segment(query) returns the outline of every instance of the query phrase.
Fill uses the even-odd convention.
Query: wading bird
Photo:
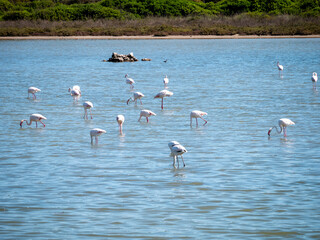
[[[283,130],[284,136],[285,137],[287,136],[286,132],[287,134],[287,127],[291,125],[295,125],[295,123],[289,119],[285,118],[283,118],[278,121],[278,124],[280,128],[280,130],[278,130],[277,126],[274,126],[269,129],[268,134],[270,137],[271,132],[273,129],[274,127],[279,135]]]
[[[30,116],[30,122],[29,122],[26,120],[25,119],[20,121],[20,127],[22,127],[23,122],[26,121],[27,125],[31,125],[33,121],[36,123],[36,128],[37,126],[37,122],[41,122],[45,128],[45,124],[40,120],[45,119],[43,120],[47,119],[47,118],[40,114],[33,114],[31,115]]]
[[[35,87],[29,87],[28,90],[28,99],[29,97],[30,92],[33,96],[33,99],[36,99],[36,97],[35,93],[42,91],[41,90]]]
[[[190,126],[192,126],[192,119],[195,118],[196,120],[196,126],[198,126],[198,120],[196,119],[200,118],[206,123],[202,124],[204,125],[208,122],[201,116],[207,115],[207,113],[206,112],[198,111],[200,110],[195,110],[191,112],[190,115]]]
[[[134,87],[134,85],[133,85],[135,82],[133,79],[128,77],[128,74],[125,75],[126,80],[126,84],[130,84],[130,89],[133,89]]]
[[[168,79],[167,74],[163,80],[164,86],[164,87],[168,87],[167,86],[169,82],[169,77]]]
[[[151,116],[156,116],[156,114],[149,110],[141,110],[140,115],[140,117],[138,121],[142,120],[141,119],[141,117],[146,117],[147,122],[149,122],[148,118]]]
[[[68,89],[68,92],[70,92],[72,96],[77,96],[81,95],[81,91],[80,86],[76,85],[72,86],[74,87]]]
[[[311,79],[313,83],[313,88],[316,88],[316,84],[318,80],[318,77],[316,72],[313,72],[312,78]]]
[[[84,119],[88,119],[88,115],[87,110],[90,110],[91,119],[92,119],[92,115],[91,108],[93,108],[93,106],[92,102],[88,101],[87,101],[83,103],[84,111]]]
[[[279,71],[279,75],[281,71],[283,71],[284,68],[282,64],[281,66],[278,61],[277,64],[277,66]]]
[[[122,115],[117,115],[116,119],[118,123],[119,127],[119,132],[122,136],[122,126],[125,120],[125,117]]]
[[[176,141],[172,141],[168,143],[168,145],[171,151],[171,156],[173,156],[173,166],[176,167],[176,160],[178,163],[178,168],[179,166],[179,161],[178,157],[180,154],[183,164],[184,168],[185,166],[185,165],[182,154],[183,154],[188,151],[178,142]]]
[[[137,99],[139,99],[142,106],[142,103],[141,98],[144,97],[144,96],[145,95],[140,92],[134,92],[133,95],[133,97],[130,97],[127,101],[127,105],[129,104],[130,100],[134,102],[135,102],[136,105],[137,103]]]
[[[154,98],[159,98],[163,99],[161,101],[161,109],[163,109],[163,101],[164,97],[169,97],[173,95],[173,93],[167,90],[163,90],[159,92]]]
[[[98,136],[102,135],[102,134],[106,133],[106,131],[98,128],[95,128],[91,130],[90,133],[91,140],[91,144],[93,144],[93,137],[95,137],[95,143],[98,144]]]

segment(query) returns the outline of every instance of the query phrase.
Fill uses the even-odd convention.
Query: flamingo
[[[45,124],[40,120],[45,119],[43,120],[47,119],[47,118],[40,114],[33,114],[31,115],[30,116],[30,122],[29,122],[25,119],[20,121],[20,127],[22,127],[23,122],[26,121],[27,125],[31,125],[33,121],[36,122],[36,126],[37,128],[37,123],[38,121],[42,123],[45,128]]]
[[[161,109],[163,109],[163,101],[164,97],[169,97],[173,95],[173,93],[167,90],[163,90],[159,92],[154,98],[160,98],[162,99],[161,104]]]
[[[316,72],[313,72],[312,78],[311,79],[313,83],[313,88],[316,88],[316,84],[318,80],[318,77]]]
[[[129,104],[130,100],[134,102],[135,102],[136,105],[137,103],[137,99],[139,99],[142,106],[142,103],[141,98],[144,97],[144,96],[145,95],[140,92],[134,92],[133,95],[133,99],[131,96],[127,101],[127,105]]]
[[[125,120],[125,117],[122,115],[117,115],[116,119],[119,125],[119,131],[122,136],[122,126]]]
[[[70,92],[72,96],[76,96],[81,95],[81,93],[80,86],[76,85],[72,86],[74,87],[68,89],[68,92]]]
[[[145,117],[146,117],[147,122],[149,122],[148,118],[151,116],[156,116],[156,114],[149,110],[141,110],[140,115],[140,117],[138,121],[140,121],[142,116]]]
[[[173,165],[175,168],[176,161],[177,159],[178,165],[179,168],[179,161],[178,157],[180,154],[183,164],[184,168],[185,166],[185,165],[182,154],[183,154],[187,151],[184,146],[182,146],[179,142],[175,141],[172,141],[168,143],[168,145],[171,151],[171,156],[173,156]]]
[[[88,109],[90,110],[91,120],[92,118],[91,108],[93,108],[93,106],[92,102],[88,101],[86,101],[83,103],[84,111],[84,119],[88,119],[87,109],[88,111]]]
[[[282,64],[281,66],[278,61],[277,64],[277,66],[279,70],[279,75],[281,71],[283,71],[284,68]]]
[[[169,82],[169,77],[168,79],[167,74],[163,80],[164,86],[167,87],[167,85]]]
[[[203,120],[204,120],[205,123],[202,125],[204,125],[208,122],[201,116],[208,115],[206,114],[208,113],[197,110],[195,110],[191,112],[190,115],[190,126],[192,126],[192,118],[195,118],[196,120],[196,126],[198,126],[198,120],[196,119],[201,118]]]
[[[97,145],[98,143],[98,136],[102,135],[102,134],[106,133],[106,131],[102,129],[96,128],[95,128],[91,130],[90,133],[91,140],[91,144],[93,144],[93,137],[95,137],[95,141]]]
[[[130,84],[130,89],[133,89],[134,88],[133,84],[136,82],[131,78],[128,78],[128,74],[125,75],[126,81],[127,82],[125,83]]]
[[[28,99],[29,97],[30,92],[33,96],[33,99],[36,99],[36,95],[35,94],[36,92],[40,92],[41,90],[35,87],[29,87],[28,90]]]
[[[268,134],[270,136],[272,129],[275,128],[277,132],[278,133],[280,134],[283,130],[284,134],[284,137],[288,136],[286,135],[286,131],[288,126],[295,125],[295,123],[289,119],[285,118],[283,118],[278,121],[278,124],[280,128],[280,130],[278,130],[277,126],[274,126],[269,129]]]

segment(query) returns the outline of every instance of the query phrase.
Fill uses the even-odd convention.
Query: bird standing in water
[[[23,122],[26,121],[27,125],[31,125],[33,121],[34,122],[36,123],[36,128],[37,126],[37,122],[41,122],[45,128],[45,124],[40,120],[44,120],[47,119],[47,118],[40,114],[33,114],[31,115],[30,116],[30,122],[29,122],[25,119],[20,121],[20,127],[22,127]]]
[[[41,90],[35,87],[29,87],[28,90],[28,99],[29,97],[30,92],[33,96],[33,99],[36,99],[36,97],[35,93],[42,91]]]
[[[201,118],[205,123],[202,125],[204,125],[208,122],[201,116],[208,115],[206,114],[208,113],[197,110],[195,110],[191,112],[190,115],[190,126],[192,126],[192,119],[195,118],[196,120],[196,126],[198,126],[198,122],[197,118]]]
[[[185,165],[182,154],[183,154],[187,151],[184,146],[182,146],[179,142],[175,141],[172,141],[168,143],[168,145],[171,151],[171,156],[173,156],[173,166],[176,167],[176,160],[178,163],[178,168],[179,166],[179,161],[178,156],[182,156],[181,157],[183,164],[184,168],[185,166]]]
[[[159,92],[154,98],[159,98],[163,99],[161,101],[161,109],[163,109],[163,101],[164,97],[169,97],[173,95],[173,93],[167,90],[163,90]]]
[[[90,133],[91,140],[91,144],[93,144],[93,137],[95,137],[95,141],[97,145],[98,143],[98,136],[102,135],[102,134],[106,133],[106,131],[102,129],[96,128],[95,128],[91,130]]]
[[[122,126],[125,120],[125,117],[122,115],[117,115],[116,119],[118,123],[119,127],[119,132],[122,136]]]
[[[283,130],[284,136],[285,138],[287,135],[287,127],[293,125],[295,125],[295,123],[289,119],[285,118],[283,118],[278,121],[278,124],[280,128],[280,130],[278,130],[277,126],[274,126],[269,129],[268,134],[270,137],[271,132],[273,129],[274,127],[279,135]]]

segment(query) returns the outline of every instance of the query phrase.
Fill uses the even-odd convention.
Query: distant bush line
[[[231,35],[235,34],[246,35],[305,35],[320,34],[320,18],[304,18],[297,16],[283,15],[266,18],[257,18],[246,15],[238,15],[230,17],[193,17],[167,18],[163,17],[155,18],[155,17],[136,20],[108,20],[66,21],[48,21],[44,20],[32,21],[25,20],[0,22],[0,36],[83,36],[87,35],[96,36],[123,36],[152,35],[156,36],[179,35]]]
[[[304,16],[305,17],[316,16],[320,16],[320,0],[0,0],[0,20],[37,20],[64,21],[110,19],[116,19],[120,20],[131,19],[139,19],[147,17],[171,17],[204,16],[221,15],[230,16],[245,13],[276,15],[284,14]]]
[[[125,35],[210,35],[242,34],[247,35],[255,34],[260,35],[294,35],[319,34],[320,0],[0,0],[0,36],[56,35],[60,36],[79,35],[110,35],[114,36]]]

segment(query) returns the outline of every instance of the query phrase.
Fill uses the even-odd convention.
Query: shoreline
[[[270,39],[293,38],[320,38],[320,35],[241,35],[235,34],[237,35],[179,35],[157,36],[152,35],[140,36],[16,36],[0,37],[0,40],[144,40],[177,39]]]

